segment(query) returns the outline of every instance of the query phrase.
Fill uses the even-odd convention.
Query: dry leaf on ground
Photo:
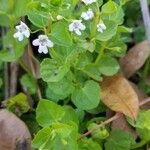
[[[150,48],[147,41],[144,41],[136,45],[128,51],[128,52],[125,57],[121,58],[120,60],[120,64],[122,71],[125,76],[125,77],[129,78],[130,77],[138,70],[142,67],[149,56],[150,52]]]
[[[22,121],[12,113],[7,111],[8,110],[3,109],[1,110],[0,111],[0,150],[30,150],[31,148],[31,137],[30,133],[28,129],[24,123],[23,121]]]
[[[106,106],[107,106],[112,110],[118,112],[120,112],[132,118],[136,118],[138,113],[139,107],[138,97],[134,90],[130,84],[127,79],[126,79],[121,75],[114,75],[116,76],[109,77],[105,77],[102,82],[101,84],[102,90],[102,100]]]

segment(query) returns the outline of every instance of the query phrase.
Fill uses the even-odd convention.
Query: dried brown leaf
[[[26,150],[30,150],[31,148],[31,137],[30,133],[28,129],[24,123],[23,121],[22,121],[12,113],[4,109],[3,109],[1,110],[0,111],[0,144],[0,150],[19,150],[23,149]]]
[[[125,78],[121,75],[114,75],[116,76],[109,77],[105,77],[101,84],[102,90],[102,100],[106,106],[108,106],[111,110],[125,114],[125,115],[135,119],[136,118],[138,113],[139,107],[138,97],[134,90],[126,78]]]
[[[125,76],[125,77],[129,78],[130,77],[138,70],[142,67],[149,56],[150,54],[150,48],[147,41],[144,41],[136,45],[128,51],[127,55],[124,57],[120,59],[120,65],[122,69],[122,71]]]

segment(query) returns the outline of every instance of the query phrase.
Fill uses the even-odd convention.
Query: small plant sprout
[[[81,18],[83,18],[85,20],[89,20],[93,18],[94,16],[94,14],[92,10],[90,9],[87,10],[89,11],[84,12],[81,14]]]
[[[95,0],[80,0],[83,2],[87,5],[89,5],[97,1]]]
[[[16,27],[17,32],[15,34],[14,32],[14,36],[13,34],[14,38],[18,39],[18,41],[21,41],[25,38],[29,38],[30,34],[29,28],[28,27],[25,23],[21,21],[19,26],[18,24]]]
[[[86,29],[85,25],[82,24],[82,20],[73,20],[71,24],[69,26],[69,31],[74,32],[78,35],[81,35],[81,30],[85,30]]]
[[[32,43],[34,46],[39,46],[38,51],[40,53],[42,53],[47,54],[48,52],[48,48],[52,48],[54,45],[52,41],[48,39],[49,38],[45,35],[39,35],[37,40],[36,38]]]
[[[103,33],[104,31],[105,29],[106,31],[106,25],[102,22],[104,21],[100,21],[100,22],[97,26],[97,31]]]

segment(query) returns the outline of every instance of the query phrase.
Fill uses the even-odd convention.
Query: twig
[[[117,112],[114,116],[105,121],[98,125],[94,128],[85,133],[81,135],[79,139],[81,139],[89,135],[94,131],[104,126],[105,125],[110,123],[115,120],[119,118],[122,114],[118,113]]]
[[[8,96],[12,96],[16,95],[17,89],[17,83],[18,75],[19,67],[17,63],[16,62],[12,62],[10,65],[10,94],[9,92],[10,95]]]
[[[148,103],[150,103],[150,97],[147,98],[140,102],[139,106],[141,107],[142,106]]]
[[[33,76],[36,77],[36,73],[34,65],[32,60],[32,56],[33,54],[31,50],[31,46],[29,42],[28,46],[28,50],[27,53],[28,51],[29,63]],[[37,82],[37,95],[39,99],[39,101],[42,97],[41,91],[39,86]]]
[[[124,114],[118,113],[117,112],[114,116],[105,121],[98,125],[94,128],[81,135],[78,140],[79,140],[89,135],[94,131],[110,123],[115,120],[116,120],[122,116]],[[150,102],[150,97],[145,99],[139,104],[140,107]]]

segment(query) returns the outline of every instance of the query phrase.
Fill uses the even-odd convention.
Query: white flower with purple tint
[[[105,29],[106,31],[106,27],[104,23],[102,22],[100,22],[97,26],[97,31],[103,33],[104,31]]]
[[[81,14],[81,18],[83,18],[85,20],[89,20],[93,18],[94,16],[94,14],[92,10],[90,9],[87,10],[89,11],[84,12]]]
[[[36,38],[32,43],[34,46],[39,46],[38,51],[40,53],[42,53],[47,54],[48,52],[48,48],[52,48],[54,45],[52,41],[48,39],[49,38],[45,35],[39,35],[37,40]]]
[[[95,0],[80,0],[83,2],[87,5],[89,5],[97,1]]]
[[[78,35],[81,35],[81,31],[86,29],[85,25],[82,24],[82,20],[73,20],[71,24],[69,26],[69,31],[74,32]]]
[[[18,24],[16,27],[17,32],[15,34],[14,32],[14,36],[13,34],[14,38],[18,39],[18,41],[21,41],[25,38],[29,38],[30,34],[29,28],[28,27],[25,23],[21,21],[19,26]]]

